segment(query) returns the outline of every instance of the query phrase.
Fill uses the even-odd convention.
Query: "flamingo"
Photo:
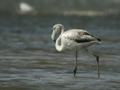
[[[96,44],[100,44],[101,42],[102,41],[98,38],[92,35],[88,32],[86,30],[80,29],[72,29],[65,31],[64,30],[64,26],[61,24],[55,24],[53,27],[53,31],[51,35],[51,39],[55,42],[55,47],[58,52],[67,51],[67,50],[71,50],[75,51],[75,66],[73,71],[74,75],[74,77],[76,76],[77,68],[78,64],[77,63],[78,51],[81,49],[83,49],[87,51],[88,52],[87,46],[88,47]],[[97,64],[97,70],[98,78],[100,78],[99,62],[99,56],[92,53],[92,55],[96,58]]]

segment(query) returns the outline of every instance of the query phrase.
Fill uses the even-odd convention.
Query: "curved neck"
[[[64,31],[62,28],[61,33],[57,39],[55,45],[57,51],[61,52],[63,49],[63,44],[61,38],[61,36]]]

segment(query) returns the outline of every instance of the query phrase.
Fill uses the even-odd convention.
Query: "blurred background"
[[[32,15],[35,10],[36,14],[50,14],[67,15],[85,15],[89,14],[91,15],[112,14],[119,14],[120,2],[119,0],[102,0],[104,1],[96,0],[64,0],[66,1],[62,0],[61,1],[55,0],[33,0],[35,1],[31,0],[11,0],[13,1],[9,0],[9,1],[4,0],[0,0],[0,13],[3,14],[14,14],[18,13],[21,8],[20,5],[24,3],[31,6],[31,7],[35,9],[32,11],[31,12]],[[26,13],[27,15],[27,12]]]
[[[48,89],[55,90],[98,90],[119,90],[120,86],[120,26],[120,0],[0,0],[0,90],[50,90]],[[94,46],[90,48],[92,51],[100,56],[100,66],[101,78],[97,80],[97,73],[96,62],[94,57],[86,53],[79,52],[78,70],[76,79],[73,77],[74,59],[74,51],[64,52],[60,53],[56,51],[54,43],[51,39],[52,28],[55,23],[60,23],[64,25],[66,30],[73,28],[84,29],[102,40],[102,44],[100,45]]]

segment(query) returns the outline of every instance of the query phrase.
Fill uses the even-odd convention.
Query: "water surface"
[[[1,16],[0,19],[0,75],[0,90],[50,90],[48,89],[55,90],[81,90],[79,89],[86,90],[119,90],[120,86],[120,46],[120,21],[119,17],[87,17],[83,16],[79,17],[70,16],[72,17],[58,16],[9,16],[11,17],[5,16]],[[101,78],[97,80],[96,62],[94,57],[85,53],[79,53],[79,66],[76,79],[73,77],[74,59],[74,51],[68,52],[59,53],[55,50],[54,43],[51,41],[50,36],[52,32],[52,26],[57,23],[61,23],[64,24],[66,29],[77,28],[82,28],[87,30],[94,35],[102,39],[102,44],[91,48],[93,51],[100,56],[100,62]]]

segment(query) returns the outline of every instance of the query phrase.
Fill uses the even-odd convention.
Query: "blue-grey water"
[[[64,16],[0,16],[0,90],[56,90],[120,90],[120,18],[116,16],[115,17],[111,16],[101,16],[91,17],[83,16],[79,17],[69,16],[70,17]],[[94,57],[85,53],[79,53],[79,60],[77,76],[75,78],[73,77],[74,59],[74,51],[59,53],[55,50],[54,44],[51,39],[50,36],[52,32],[52,26],[57,23],[63,23],[66,29],[77,28],[81,28],[85,29],[94,35],[102,39],[102,44],[95,46],[93,51],[100,56],[100,66],[101,78],[97,79],[96,62]]]

